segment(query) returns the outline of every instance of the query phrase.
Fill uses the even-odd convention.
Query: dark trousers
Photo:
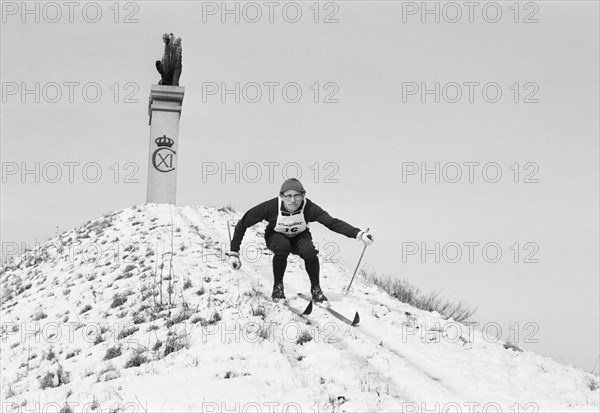
[[[319,286],[319,276],[320,268],[317,254],[319,253],[315,248],[312,242],[312,237],[309,231],[307,229],[295,237],[289,238],[277,232],[273,232],[266,241],[269,249],[274,253],[273,264],[274,284],[283,282],[283,278],[287,264],[287,259],[290,253],[300,256],[305,261],[305,267],[310,279],[312,286]]]

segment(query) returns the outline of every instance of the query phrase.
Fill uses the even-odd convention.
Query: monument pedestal
[[[176,198],[177,159],[179,135],[179,124],[185,88],[176,86],[152,85],[148,108],[150,131],[150,139],[147,190],[147,203],[166,203],[175,204]]]

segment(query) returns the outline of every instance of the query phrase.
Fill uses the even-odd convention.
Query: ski
[[[290,305],[288,301],[286,300],[278,300],[274,302],[281,303],[291,311],[295,314],[301,317],[310,315],[312,313],[313,305],[312,301],[310,301],[308,305],[305,309],[306,310],[302,311]]]
[[[353,320],[351,320],[333,309],[330,305],[319,306],[328,311],[332,315],[342,321],[352,326],[356,326],[360,321],[359,313],[356,311]],[[302,293],[298,293],[298,296],[312,303],[312,299],[306,295]]]

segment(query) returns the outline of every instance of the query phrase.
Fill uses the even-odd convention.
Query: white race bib
[[[293,237],[297,235],[307,229],[308,225],[305,220],[304,215],[304,208],[306,204],[306,200],[304,200],[302,207],[300,211],[296,211],[290,215],[283,215],[280,206],[277,219],[274,229],[274,231],[282,234],[288,237]]]

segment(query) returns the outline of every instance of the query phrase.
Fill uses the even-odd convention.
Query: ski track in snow
[[[85,255],[60,252],[52,261],[24,255],[15,267],[2,269],[1,411],[40,411],[69,403],[73,412],[90,411],[92,405],[104,412],[120,406],[121,411],[285,411],[333,411],[444,411],[480,411],[488,403],[494,411],[599,411],[598,377],[529,352],[520,353],[505,349],[502,342],[492,343],[483,340],[481,332],[399,302],[357,277],[352,295],[339,294],[350,279],[350,272],[335,263],[321,262],[321,285],[333,308],[350,318],[358,310],[362,323],[352,328],[315,304],[311,316],[301,317],[270,299],[272,280],[271,254],[263,240],[264,223],[247,230],[242,249],[249,246],[240,271],[231,270],[222,259],[229,246],[228,220],[241,217],[223,208],[174,206],[150,204],[117,211],[51,240],[68,248],[71,243],[94,241],[101,251],[102,265]],[[291,255],[284,280],[290,305],[301,310],[308,304],[295,293],[309,293],[310,282],[299,257]],[[71,337],[32,333],[32,323],[62,325],[75,322]],[[260,341],[231,329],[269,326],[269,331]],[[116,337],[118,332],[89,330],[88,326],[102,322],[127,330],[128,337]],[[147,306],[158,299],[174,301],[174,306],[155,313]],[[125,366],[136,353],[149,359],[137,366]],[[301,345],[291,333],[309,332],[312,338]],[[442,336],[448,325],[458,329],[459,337]],[[164,351],[171,339],[184,344],[172,352]],[[110,248],[115,243],[124,250],[118,258]],[[107,360],[108,352],[119,348],[119,354]],[[211,322],[211,317],[220,314],[223,320]],[[48,374],[47,388],[40,385]]]

